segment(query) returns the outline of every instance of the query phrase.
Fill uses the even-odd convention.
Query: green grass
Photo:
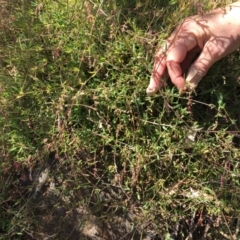
[[[71,199],[66,208],[68,212],[78,206],[79,202],[90,209],[98,219],[106,221],[113,215],[122,212],[134,211],[138,217],[134,221],[133,229],[152,229],[167,240],[168,233],[178,221],[189,222],[195,212],[200,219],[201,213],[207,219],[219,219],[219,225],[211,226],[207,239],[223,239],[223,234],[230,237],[235,233],[236,222],[239,217],[240,175],[239,165],[240,83],[237,79],[240,74],[238,51],[214,65],[192,96],[193,110],[192,116],[187,110],[188,95],[180,95],[171,83],[154,98],[147,97],[145,92],[149,79],[156,47],[160,45],[182,19],[190,15],[216,7],[212,1],[202,1],[204,6],[197,8],[193,1],[128,1],[122,0],[116,1],[64,0],[18,1],[14,4],[9,1],[0,0],[1,17],[0,22],[0,130],[1,155],[0,182],[0,239],[28,239],[26,235],[38,240],[47,231],[37,205],[32,199],[33,183],[30,176],[46,165],[49,169],[49,176],[59,178],[62,183],[57,187],[60,196]],[[105,202],[102,192],[115,188],[119,198],[112,196],[110,202]],[[190,129],[197,133],[194,143],[187,143],[186,138]],[[54,239],[66,239],[70,232],[64,233],[59,230]],[[50,207],[51,211],[61,204],[60,198]],[[43,216],[50,216],[52,213],[42,211]]]

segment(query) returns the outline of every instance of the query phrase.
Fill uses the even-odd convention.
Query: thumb
[[[201,80],[206,74],[211,66],[216,62],[222,58],[224,56],[225,48],[224,44],[219,46],[218,47],[219,42],[218,41],[213,39],[214,40],[209,40],[205,45],[202,51],[199,56],[191,66],[188,71],[186,79],[186,88],[190,90],[194,90],[197,86]]]

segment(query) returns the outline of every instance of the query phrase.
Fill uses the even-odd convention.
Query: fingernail
[[[158,88],[150,87],[149,86],[146,90],[147,95],[149,96],[153,96],[158,90]]]
[[[195,89],[202,78],[203,76],[199,72],[194,65],[192,65],[189,70],[187,74],[186,81],[186,88],[190,90],[194,90]]]

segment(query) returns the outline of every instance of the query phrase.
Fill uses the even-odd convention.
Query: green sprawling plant
[[[230,0],[217,5],[214,1],[188,1],[140,0],[136,1],[116,0],[62,0],[10,1],[0,0],[0,130],[1,155],[0,160],[0,239],[44,239],[44,234],[51,232],[54,239],[75,239],[71,230],[63,232],[57,226],[52,233],[45,224],[52,226],[51,218],[53,210],[62,204],[62,197],[72,199],[65,203],[66,212],[72,211],[81,201],[82,206],[87,206],[98,219],[107,222],[113,214],[133,212],[132,229],[133,233],[149,230],[155,231],[162,239],[173,239],[174,232],[179,232],[179,239],[185,239],[193,233],[193,239],[197,239],[205,231],[206,235],[204,239],[237,239],[240,210],[239,128],[240,124],[239,106],[240,108],[239,51],[214,65],[193,95],[180,95],[171,83],[153,98],[148,97],[145,92],[151,71],[155,51],[181,20],[190,15],[204,12],[216,7],[224,7]],[[62,183],[58,185],[59,199],[49,207],[39,210],[38,203],[33,201],[32,193],[35,179],[34,172],[39,173],[44,165],[50,166],[49,176],[61,179]],[[105,202],[103,192],[115,189],[116,196],[111,195],[109,202]],[[188,229],[189,233],[174,228],[180,225]],[[188,110],[189,99],[192,104],[192,114]],[[208,231],[204,230],[206,226],[211,227]],[[67,215],[59,220],[64,221]],[[137,239],[145,237],[138,235]],[[195,222],[191,225],[193,217]]]

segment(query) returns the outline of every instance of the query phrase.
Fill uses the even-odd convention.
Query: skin
[[[168,39],[166,41],[167,49],[166,46],[160,49],[156,54],[152,73],[147,91],[147,95],[153,95],[165,85],[164,79],[169,77],[175,86],[182,92],[195,89],[203,76],[205,76],[211,66],[216,62],[240,47],[240,0],[224,8],[216,9],[201,16],[192,16],[184,20],[182,24],[178,26]]]

